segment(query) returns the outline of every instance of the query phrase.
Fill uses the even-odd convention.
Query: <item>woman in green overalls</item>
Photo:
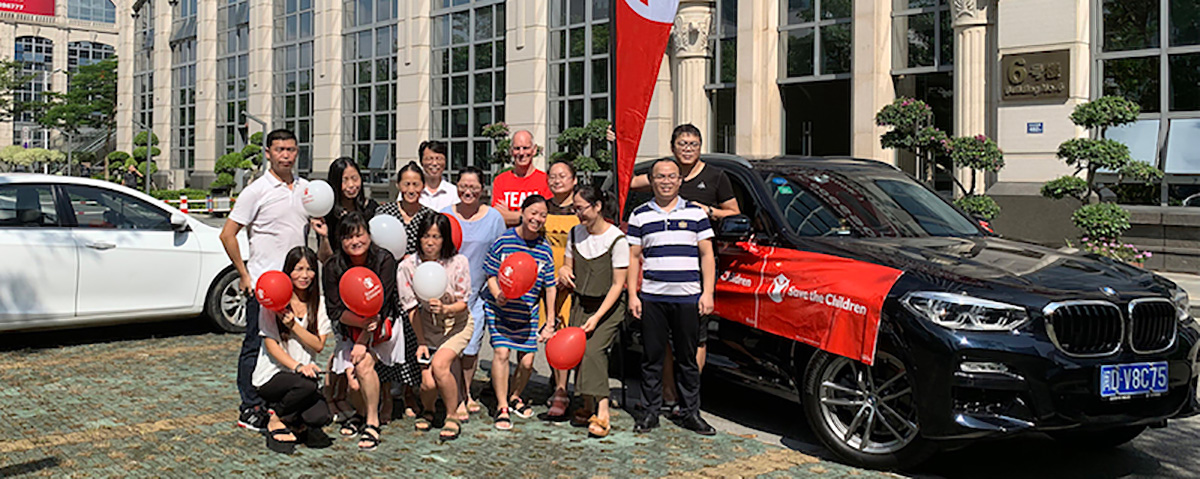
[[[560,270],[560,283],[573,290],[570,325],[581,327],[588,335],[586,350],[576,376],[576,389],[584,398],[584,407],[574,413],[571,423],[577,426],[587,426],[592,437],[606,437],[610,429],[608,370],[608,351],[625,317],[626,301],[623,291],[629,262],[629,246],[620,230],[607,220],[615,209],[615,203],[600,189],[590,186],[576,189],[573,205],[581,224],[570,229],[563,266]]]

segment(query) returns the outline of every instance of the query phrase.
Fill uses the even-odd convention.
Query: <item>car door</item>
[[[80,185],[67,185],[62,187],[71,207],[75,221],[73,233],[79,256],[79,283],[77,297],[78,315],[85,316],[128,314],[135,316],[164,316],[196,309],[201,263],[199,241],[191,231],[176,232],[171,227],[169,211],[114,189]]]
[[[70,230],[64,227],[51,184],[0,184],[0,286],[0,330],[21,329],[23,323],[55,319],[68,320],[75,315],[75,302],[78,266],[77,252]]]

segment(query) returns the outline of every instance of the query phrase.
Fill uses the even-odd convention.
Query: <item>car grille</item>
[[[1077,302],[1053,304],[1047,307],[1046,312],[1050,338],[1061,351],[1073,356],[1088,357],[1112,354],[1118,350],[1123,336],[1123,321],[1121,310],[1111,303],[1099,301],[1082,301]]]
[[[1173,344],[1176,334],[1177,310],[1174,304],[1164,299],[1155,298],[1131,301],[1130,308],[1130,345],[1133,351],[1140,353],[1151,353],[1165,350]]]

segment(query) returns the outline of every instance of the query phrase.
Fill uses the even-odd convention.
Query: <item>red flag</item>
[[[615,108],[614,113],[617,152],[616,165],[618,176],[618,192],[619,206],[623,212],[633,173],[633,168],[663,56],[678,6],[678,0],[613,0],[617,2],[615,20],[616,39],[615,60]]]

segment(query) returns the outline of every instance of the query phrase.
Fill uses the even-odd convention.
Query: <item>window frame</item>
[[[954,38],[953,25],[953,15],[948,0],[940,0],[933,6],[899,9],[895,9],[895,0],[888,0],[892,10],[890,28],[894,37],[897,32],[895,27],[897,18],[934,13],[935,30],[933,50],[934,64],[930,66],[925,66],[898,68],[892,68],[891,76],[932,73],[954,72],[954,52],[952,44],[949,59],[943,58],[942,23],[945,17],[950,17],[950,33],[949,37],[952,43]],[[892,65],[896,64],[895,60],[900,53],[896,51],[897,45],[893,40]],[[908,51],[903,52],[906,56]]]
[[[68,217],[75,221],[68,227],[75,228],[82,228],[87,230],[110,231],[169,232],[175,232],[170,221],[173,213],[141,199],[113,189],[90,185],[72,183],[57,185],[61,190],[61,198],[66,200],[67,207],[70,211]],[[82,225],[78,221],[80,213],[75,210],[71,198],[72,190],[81,190],[94,191],[97,196],[108,195],[123,203],[127,203],[143,207],[152,212],[163,215],[165,220],[162,226],[153,228],[121,228],[116,225],[110,227]],[[110,205],[105,203],[105,207],[111,209]],[[90,198],[86,195],[79,195],[85,198]],[[130,218],[122,213],[125,217]]]
[[[1128,50],[1105,51],[1103,43],[1105,35],[1104,0],[1092,0],[1089,5],[1092,20],[1090,53],[1092,61],[1090,66],[1091,84],[1090,99],[1104,97],[1105,61],[1112,60],[1142,58],[1155,58],[1159,60],[1158,82],[1159,112],[1141,112],[1136,120],[1159,120],[1153,165],[1164,171],[1164,176],[1159,182],[1161,192],[1160,204],[1168,205],[1170,185],[1200,185],[1200,173],[1176,173],[1166,172],[1167,149],[1171,123],[1175,120],[1188,119],[1200,119],[1200,110],[1174,111],[1170,109],[1171,80],[1170,75],[1170,58],[1177,55],[1200,54],[1200,45],[1171,46],[1170,39],[1171,18],[1170,13],[1170,0],[1158,0],[1159,12],[1159,47]],[[1108,183],[1118,183],[1117,175],[1110,172],[1100,172],[1098,178]],[[1102,136],[1099,132],[1094,131],[1090,133],[1094,139]],[[1133,179],[1125,179],[1122,183],[1139,183]]]
[[[446,173],[452,176],[468,164],[487,172],[493,168],[490,159],[477,157],[475,148],[479,145],[485,145],[489,158],[496,147],[490,139],[474,128],[479,124],[476,109],[488,108],[492,118],[486,124],[506,122],[507,94],[507,27],[510,21],[506,9],[506,0],[454,0],[459,5],[445,5],[450,1],[442,0],[442,6],[431,6],[430,19],[431,99],[430,103],[431,137],[447,144],[447,158]],[[477,10],[486,7],[492,10],[492,37],[484,39],[478,38],[475,27]],[[467,12],[470,29],[465,42],[454,43],[453,15]],[[475,95],[478,77],[482,74],[489,74],[491,81],[491,101],[476,102]],[[488,44],[493,50],[490,68],[478,68],[475,64],[478,45]],[[454,79],[463,76],[467,79],[466,102],[459,104],[454,103]],[[456,110],[466,111],[467,136],[455,136],[453,115]],[[467,69],[462,72],[452,69],[454,49],[467,47]],[[445,67],[449,73],[443,73],[438,68],[438,55],[444,55]],[[463,160],[456,160],[457,151],[464,148]],[[438,93],[443,93],[448,100],[442,105]],[[445,18],[444,32],[439,29],[438,22]],[[496,53],[504,51],[504,61],[500,62]],[[436,38],[438,33],[444,33],[444,42]],[[443,88],[438,85],[444,80],[447,85]],[[503,15],[503,24],[496,21]]]
[[[54,224],[33,226],[9,225],[0,224],[0,230],[23,230],[53,228],[62,228],[69,227],[68,222],[69,212],[64,211],[61,199],[56,185],[51,183],[29,183],[17,182],[13,183],[0,184],[0,190],[9,187],[17,188],[26,187],[38,188],[39,187],[44,187],[48,189],[53,203],[53,209],[55,213]],[[14,211],[16,210],[14,201]]]
[[[853,65],[853,1],[871,1],[869,0],[851,0],[851,16],[831,19],[822,19],[821,14],[823,3],[828,0],[813,0],[813,19],[802,23],[787,24],[788,1],[780,1],[778,13],[779,23],[777,30],[779,35],[778,44],[777,85],[782,86],[790,84],[852,79],[852,70],[844,73],[824,73],[822,64],[823,42],[822,34],[824,27],[845,24],[850,26],[852,40],[849,49],[851,65]],[[813,73],[809,75],[790,77],[787,72],[788,52],[787,44],[789,31],[807,29],[813,29]]]

